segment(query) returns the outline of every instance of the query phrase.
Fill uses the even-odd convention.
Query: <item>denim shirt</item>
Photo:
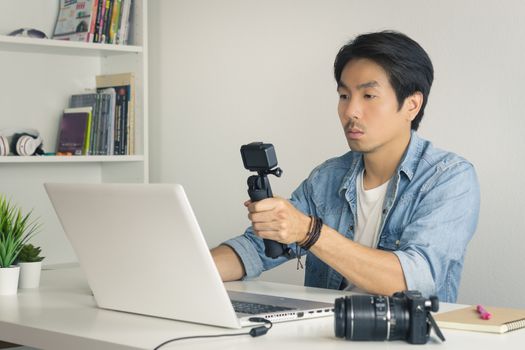
[[[412,132],[409,145],[388,186],[383,206],[377,249],[393,252],[399,258],[408,290],[420,290],[424,296],[437,295],[440,301],[456,302],[466,248],[476,229],[479,213],[480,200],[479,185],[473,165],[458,155],[434,148],[431,143]],[[324,223],[349,239],[353,239],[356,220],[356,177],[364,167],[363,154],[351,151],[340,157],[330,159],[314,169],[309,176],[294,192],[290,200],[293,205],[304,214],[318,216]],[[223,243],[234,249],[242,261],[246,272],[245,279],[257,277],[263,272],[294,258],[294,256],[274,258],[265,257],[263,240],[255,235],[250,227],[241,235]],[[304,285],[339,290],[344,277],[309,251],[307,252]],[[291,247],[295,253],[295,243]]]

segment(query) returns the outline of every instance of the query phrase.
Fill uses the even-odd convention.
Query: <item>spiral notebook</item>
[[[469,307],[447,312],[436,314],[434,317],[440,327],[445,328],[484,332],[503,333],[522,328],[525,328],[525,310],[519,309],[492,307],[486,307],[486,310],[492,314],[491,319],[487,320],[481,319],[479,314],[476,309],[476,306],[469,306]]]

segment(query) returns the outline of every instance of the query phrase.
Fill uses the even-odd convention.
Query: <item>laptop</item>
[[[333,315],[333,304],[242,292],[227,292],[216,267],[184,190],[180,184],[92,184],[46,183],[45,188],[65,232],[79,260],[97,304],[101,308],[224,327],[237,328],[251,325],[249,317],[263,317],[273,322],[285,321]]]

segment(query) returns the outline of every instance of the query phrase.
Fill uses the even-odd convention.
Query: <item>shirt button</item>
[[[350,226],[349,229],[351,231],[353,231],[354,227],[352,226]]]
[[[400,244],[400,240],[396,240],[395,244],[397,245],[395,246],[399,246]]]
[[[385,214],[387,213],[387,209],[383,209],[382,213]]]

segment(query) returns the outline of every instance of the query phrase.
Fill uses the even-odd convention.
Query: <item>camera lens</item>
[[[345,298],[339,298],[335,300],[334,313],[334,328],[336,337],[344,338],[346,333],[346,305]]]
[[[359,295],[353,295],[353,296],[337,299],[335,303],[334,324],[335,336],[349,340],[384,340],[407,339],[409,328],[409,315],[405,299],[401,298],[381,296]]]

